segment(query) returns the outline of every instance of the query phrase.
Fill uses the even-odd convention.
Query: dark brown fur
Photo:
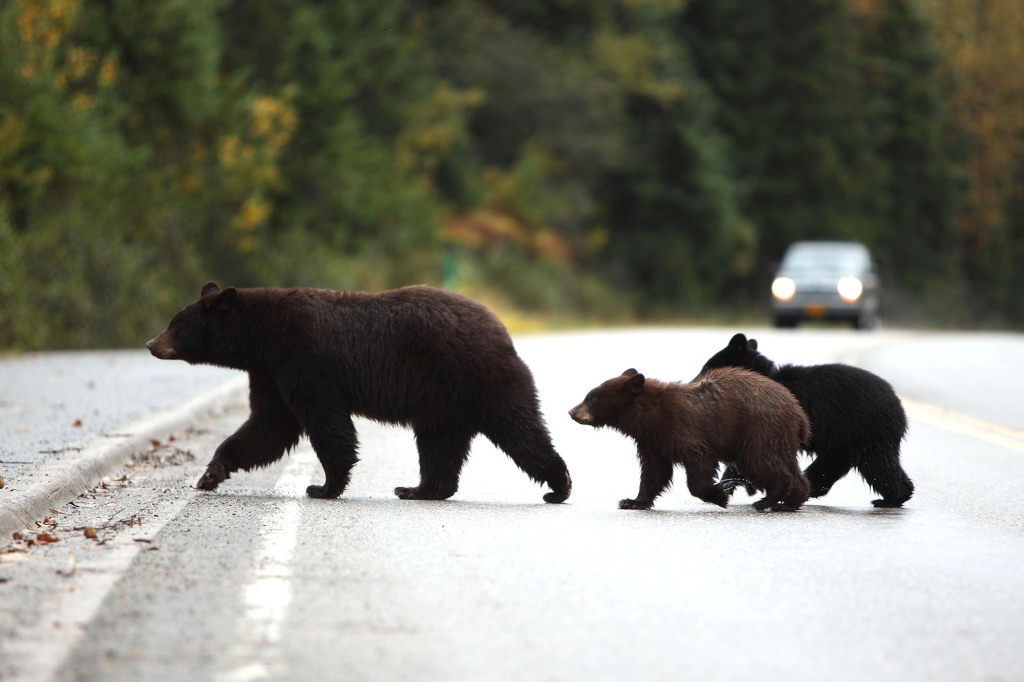
[[[276,461],[306,433],[325,471],[326,483],[307,487],[309,497],[335,498],[344,492],[357,457],[357,440],[352,414],[414,428],[422,475],[418,487],[396,487],[395,494],[404,499],[445,499],[454,494],[474,436],[482,432],[534,480],[553,488],[543,499],[557,503],[567,499],[572,485],[564,462],[555,451],[540,411],[532,374],[516,352],[506,328],[487,308],[461,295],[419,285],[380,293],[348,293],[316,289],[220,289],[212,282],[202,288],[201,298],[173,316],[168,329],[146,344],[155,357],[241,369],[249,373],[251,415],[242,427],[220,445],[196,487],[211,491],[238,469],[248,470]]]
[[[709,371],[692,383],[666,383],[629,370],[592,390],[581,404],[570,410],[570,416],[578,422],[596,427],[609,426],[635,439],[641,470],[638,497],[619,501],[622,509],[651,509],[655,499],[671,484],[674,464],[681,464],[686,471],[689,492],[704,501],[726,507],[734,482],[715,483],[719,462],[735,465],[756,488],[765,490],[765,497],[754,504],[757,509],[797,510],[809,497],[809,485],[796,462],[800,443],[811,435],[806,415],[792,395],[778,383],[747,370],[730,368]]]

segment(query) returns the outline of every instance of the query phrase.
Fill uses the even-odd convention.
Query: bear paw
[[[760,512],[764,512],[776,509],[781,502],[769,499],[770,498],[766,497],[753,503],[754,509]]]
[[[653,506],[653,503],[646,503],[633,499],[622,499],[618,505],[619,509],[647,510]]]
[[[313,485],[309,485],[306,490],[306,493],[308,497],[316,499],[334,499],[340,496],[341,491],[333,492],[327,489],[326,486]]]
[[[405,487],[396,487],[394,490],[394,494],[401,499],[418,499],[415,488]]]
[[[210,462],[206,470],[195,486],[199,490],[211,491],[216,490],[220,483],[230,477],[222,463],[215,460]]]
[[[887,500],[883,498],[881,499],[877,499],[872,501],[872,505],[877,508],[901,508],[903,505],[903,501],[895,500]]]
[[[551,484],[552,492],[546,493],[543,497],[544,501],[548,503],[559,503],[563,502],[570,496],[572,488],[572,482],[570,477],[568,471],[565,471],[561,485],[556,486],[554,483],[549,481],[549,486]]]
[[[394,490],[395,495],[401,499],[408,500],[444,500],[454,495],[455,490],[447,491],[432,490],[424,488],[422,485],[415,487],[396,487]]]

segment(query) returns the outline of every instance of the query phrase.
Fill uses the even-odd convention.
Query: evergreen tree
[[[721,104],[721,126],[732,142],[733,164],[744,192],[743,212],[757,225],[762,265],[778,258],[787,244],[801,238],[854,238],[873,243],[884,226],[882,218],[887,207],[885,194],[880,190],[887,172],[873,143],[870,125],[878,103],[869,96],[858,61],[858,33],[844,0],[783,0],[755,4],[738,0],[692,0],[681,19],[681,31],[693,49],[700,72]]]
[[[930,29],[909,0],[890,0],[862,14],[860,18],[864,31],[864,66],[867,82],[877,106],[872,122],[873,139],[888,168],[883,189],[888,199],[884,216],[886,225],[875,244],[877,256],[888,265],[893,282],[922,294],[937,276],[953,277],[955,273],[955,255],[950,245],[955,242],[951,221],[954,210],[955,189],[951,175],[951,160],[944,138],[943,88],[939,68],[939,57],[931,38]]]

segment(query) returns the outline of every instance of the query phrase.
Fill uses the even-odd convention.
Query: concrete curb
[[[50,509],[71,501],[90,488],[105,475],[125,463],[136,452],[149,448],[152,440],[164,440],[169,435],[179,433],[197,425],[228,403],[246,398],[248,378],[244,375],[228,381],[191,399],[177,407],[136,420],[88,442],[80,452],[66,453],[61,457],[48,460],[26,474],[20,483],[26,488],[0,491],[0,544],[8,541],[14,531],[34,528],[34,522],[47,516]]]

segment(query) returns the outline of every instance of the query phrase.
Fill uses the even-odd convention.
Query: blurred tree
[[[706,302],[722,291],[723,284],[749,267],[752,232],[743,228],[721,149],[722,139],[711,130],[708,109],[710,102],[694,75],[678,39],[665,28],[679,11],[681,2],[610,2],[488,3],[454,0],[433,16],[431,44],[439,46],[439,65],[458,87],[482,91],[484,100],[469,116],[475,151],[491,177],[522,166],[529,158],[543,158],[544,183],[533,183],[535,191],[506,194],[520,200],[490,209],[519,220],[526,230],[550,236],[552,228],[570,243],[574,260],[614,279],[619,289],[643,291],[644,307]],[[472,205],[473,192],[458,195]]]
[[[603,198],[599,194],[604,173],[624,164],[628,125],[622,94],[608,77],[578,50],[549,41],[537,27],[516,17],[526,6],[498,5],[470,0],[445,1],[431,13],[427,24],[429,45],[433,46],[438,70],[457,91],[475,93],[474,106],[467,111],[464,144],[441,167],[437,185],[448,214],[444,235],[451,243],[480,261],[479,275],[501,289],[516,303],[532,305],[544,298],[522,273],[524,258],[545,261],[541,281],[550,282],[551,271],[561,271],[563,292],[588,288],[575,282],[572,274],[588,232],[597,217]]]
[[[225,4],[220,16],[227,38],[223,68],[241,76],[247,87],[268,92],[289,92],[296,121],[293,140],[281,151],[279,183],[269,197],[276,209],[271,223],[277,235],[299,230],[321,238],[328,247],[356,257],[367,266],[350,272],[346,286],[379,287],[426,277],[435,267],[437,213],[433,197],[432,173],[460,138],[462,112],[476,101],[451,89],[433,75],[432,61],[420,38],[421,15],[406,0],[384,0],[374,3],[326,3],[307,0],[286,5],[236,0]],[[308,273],[284,274],[283,282],[303,281]]]
[[[110,89],[117,76],[117,62],[113,57],[77,40],[74,33],[80,8],[76,0],[21,0],[4,5],[0,11],[0,80],[0,200],[6,204],[15,229],[27,231],[47,202],[43,200],[71,191],[80,182],[98,188],[110,183],[119,184],[119,175],[130,161],[109,116],[114,110]]]
[[[941,72],[941,61],[929,27],[911,0],[887,0],[883,2],[855,2],[856,15],[863,29],[862,65],[866,75],[866,86],[875,103],[870,121],[872,141],[887,169],[878,188],[885,194],[884,228],[878,234],[874,244],[876,256],[888,266],[889,282],[922,295],[939,278],[957,278],[955,250],[948,247],[956,241],[951,222],[956,203],[956,189],[951,171],[952,156],[945,135],[948,118],[942,107],[947,90]]]
[[[0,346],[40,347],[139,344],[208,277],[232,283],[375,289],[417,281],[445,281],[522,308],[606,315],[700,313],[727,303],[750,309],[763,298],[763,274],[789,241],[810,236],[867,240],[912,302],[935,298],[949,323],[1024,324],[1019,260],[1023,256],[1024,84],[1024,5],[1015,0],[394,0],[365,3],[247,0],[6,0],[0,14]]]
[[[751,225],[742,219],[737,188],[728,159],[728,144],[715,125],[716,102],[696,74],[687,51],[675,29],[679,3],[651,2],[624,6],[617,16],[601,24],[590,46],[594,61],[607,71],[626,98],[629,117],[628,164],[605,175],[605,218],[612,232],[605,259],[609,266],[621,268],[627,275],[625,285],[645,292],[644,309],[702,310],[719,301],[752,269],[756,238]]]
[[[1024,45],[1024,4],[1017,0],[920,0],[921,7],[934,24],[936,35],[948,58],[949,78],[957,85],[945,105],[954,123],[950,128],[952,142],[963,154],[958,169],[966,184],[966,199],[955,215],[963,267],[970,290],[971,308],[976,322],[1007,320],[1019,325],[1024,319],[1020,278],[1010,273],[1019,271],[1019,261],[1007,261],[1024,248],[1024,237],[1020,217],[1013,209],[1020,206],[1024,188],[1020,182],[1024,169]]]
[[[135,180],[146,159],[123,140],[119,123],[125,110],[117,95],[121,74],[118,53],[94,44],[81,31],[87,9],[74,0],[21,0],[0,6],[0,130],[0,251],[5,255],[0,303],[0,346],[59,347],[86,345],[104,339],[125,341],[152,313],[137,302],[156,292],[160,270],[157,251],[134,239],[130,212],[123,210],[137,199]]]
[[[884,225],[882,218],[889,205],[883,187],[887,175],[869,127],[880,103],[868,92],[858,57],[859,35],[844,0],[781,0],[769,3],[751,3],[734,0],[691,0],[681,20],[681,31],[693,49],[700,72],[721,103],[720,125],[732,142],[733,165],[744,190],[743,210],[757,225],[762,267],[778,258],[787,244],[800,238],[857,238],[874,244]]]

